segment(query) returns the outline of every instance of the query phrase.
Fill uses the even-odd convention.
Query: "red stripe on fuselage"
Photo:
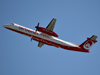
[[[17,32],[21,34],[25,34],[24,35],[34,38],[32,39],[39,42],[41,42],[48,45],[57,47],[58,48],[59,47],[64,49],[76,51],[85,52],[89,52],[89,50],[84,50],[79,47],[74,47],[66,46],[53,42],[52,42],[48,40],[43,39],[39,37],[34,36],[23,32],[13,29],[9,28],[7,28],[7,29]]]

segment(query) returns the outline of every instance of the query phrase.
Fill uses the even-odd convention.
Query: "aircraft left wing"
[[[38,43],[38,47],[40,47],[40,48],[45,44],[40,42]]]
[[[48,30],[53,31],[55,26],[56,20],[57,19],[53,18],[46,28]]]

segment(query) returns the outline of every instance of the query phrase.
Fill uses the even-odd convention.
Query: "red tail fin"
[[[88,50],[97,42],[96,38],[98,37],[94,35],[90,38],[86,38],[88,39],[79,46],[80,47],[83,49]]]

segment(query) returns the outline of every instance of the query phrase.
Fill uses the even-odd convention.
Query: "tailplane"
[[[85,50],[89,50],[97,41],[96,39],[97,37],[98,36],[94,35],[90,38],[86,38],[88,39],[79,46],[80,47]]]

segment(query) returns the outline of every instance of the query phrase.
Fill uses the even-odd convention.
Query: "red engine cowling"
[[[53,31],[47,30],[46,28],[42,27],[38,27],[38,31],[39,31],[52,36],[58,37],[58,35]]]

